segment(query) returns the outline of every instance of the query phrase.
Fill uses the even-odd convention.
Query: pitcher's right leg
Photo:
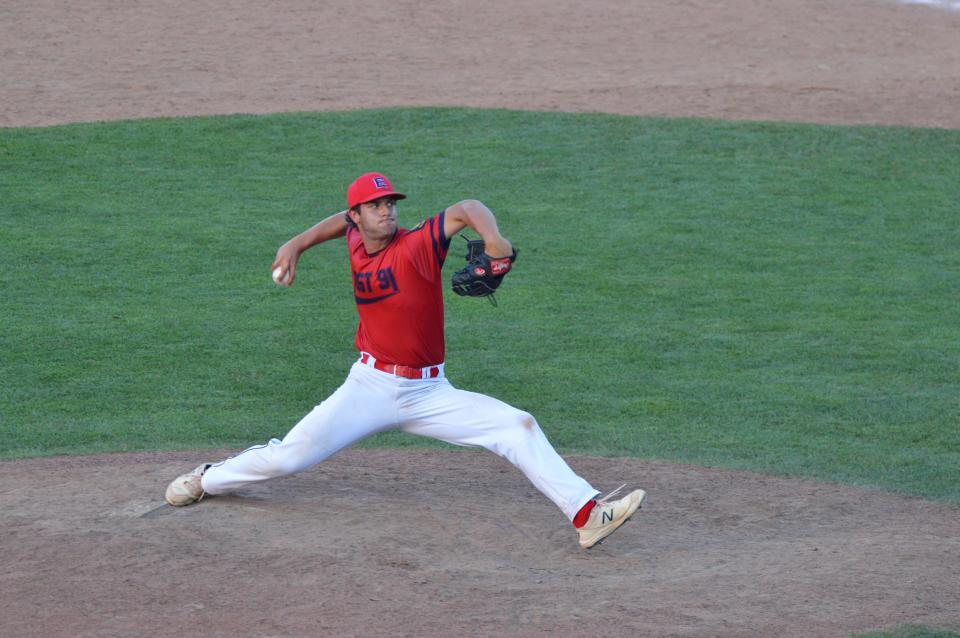
[[[221,462],[197,469],[176,479],[171,485],[184,488],[173,490],[179,493],[197,494],[196,498],[183,498],[167,499],[171,504],[184,505],[197,501],[206,494],[223,494],[253,483],[297,473],[315,465],[364,438],[380,431],[396,426],[395,390],[390,377],[370,375],[372,369],[355,363],[345,382],[329,397],[299,421],[282,440],[272,439],[265,444],[252,447]],[[191,482],[196,482],[198,490],[189,490]]]

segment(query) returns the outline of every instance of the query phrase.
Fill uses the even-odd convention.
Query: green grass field
[[[270,281],[269,265],[281,242],[343,206],[346,185],[364,170],[383,170],[409,198],[400,204],[401,225],[410,226],[461,198],[478,197],[492,208],[521,255],[499,296],[500,308],[447,294],[448,375],[456,385],[496,396],[533,413],[562,452],[665,459],[838,481],[960,502],[960,131],[744,123],[453,109],[400,109],[314,115],[177,119],[0,130],[0,241],[3,325],[0,376],[0,458],[105,451],[245,446],[282,434],[339,384],[352,360],[356,318],[343,242],[317,247],[302,258],[296,286],[283,291]],[[388,433],[368,445],[431,445],[426,441]],[[445,269],[448,276],[462,263],[463,242],[456,239]]]
[[[923,626],[907,625],[890,631],[872,632],[865,634],[857,634],[855,638],[960,638],[960,633],[947,629],[935,629]]]

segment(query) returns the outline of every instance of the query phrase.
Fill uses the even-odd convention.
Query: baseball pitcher
[[[300,254],[318,244],[345,236],[359,321],[354,342],[359,354],[342,386],[298,422],[282,440],[273,439],[218,463],[206,463],[170,482],[164,497],[170,505],[183,506],[263,480],[291,475],[306,470],[366,437],[391,428],[464,446],[481,446],[509,460],[573,522],[582,548],[595,546],[628,520],[641,505],[646,493],[638,489],[617,500],[612,499],[624,486],[603,498],[556,453],[532,415],[491,397],[455,388],[445,377],[444,309],[441,272],[453,236],[468,227],[481,237],[468,245],[468,264],[452,276],[452,287],[459,295],[489,297],[497,289],[516,261],[518,252],[501,234],[493,213],[479,201],[467,200],[456,203],[412,229],[397,228],[397,201],[405,198],[382,173],[364,173],[347,189],[347,209],[326,218],[281,246],[272,265],[276,282],[287,287],[294,283]]]

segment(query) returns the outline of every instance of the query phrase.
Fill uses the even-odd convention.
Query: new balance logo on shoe
[[[644,490],[635,490],[619,500],[610,499],[625,486],[621,486],[603,498],[598,500],[596,505],[591,511],[587,521],[583,526],[577,529],[579,536],[579,543],[582,548],[590,548],[600,543],[617,529],[625,522],[640,508],[645,496]]]

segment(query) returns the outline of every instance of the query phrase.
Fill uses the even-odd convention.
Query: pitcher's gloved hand
[[[485,253],[485,244],[483,240],[467,240],[468,246],[468,251],[466,256],[467,266],[454,273],[451,283],[455,293],[462,296],[489,297],[500,285],[505,275],[510,271],[518,253],[515,248],[510,256],[494,258]]]

